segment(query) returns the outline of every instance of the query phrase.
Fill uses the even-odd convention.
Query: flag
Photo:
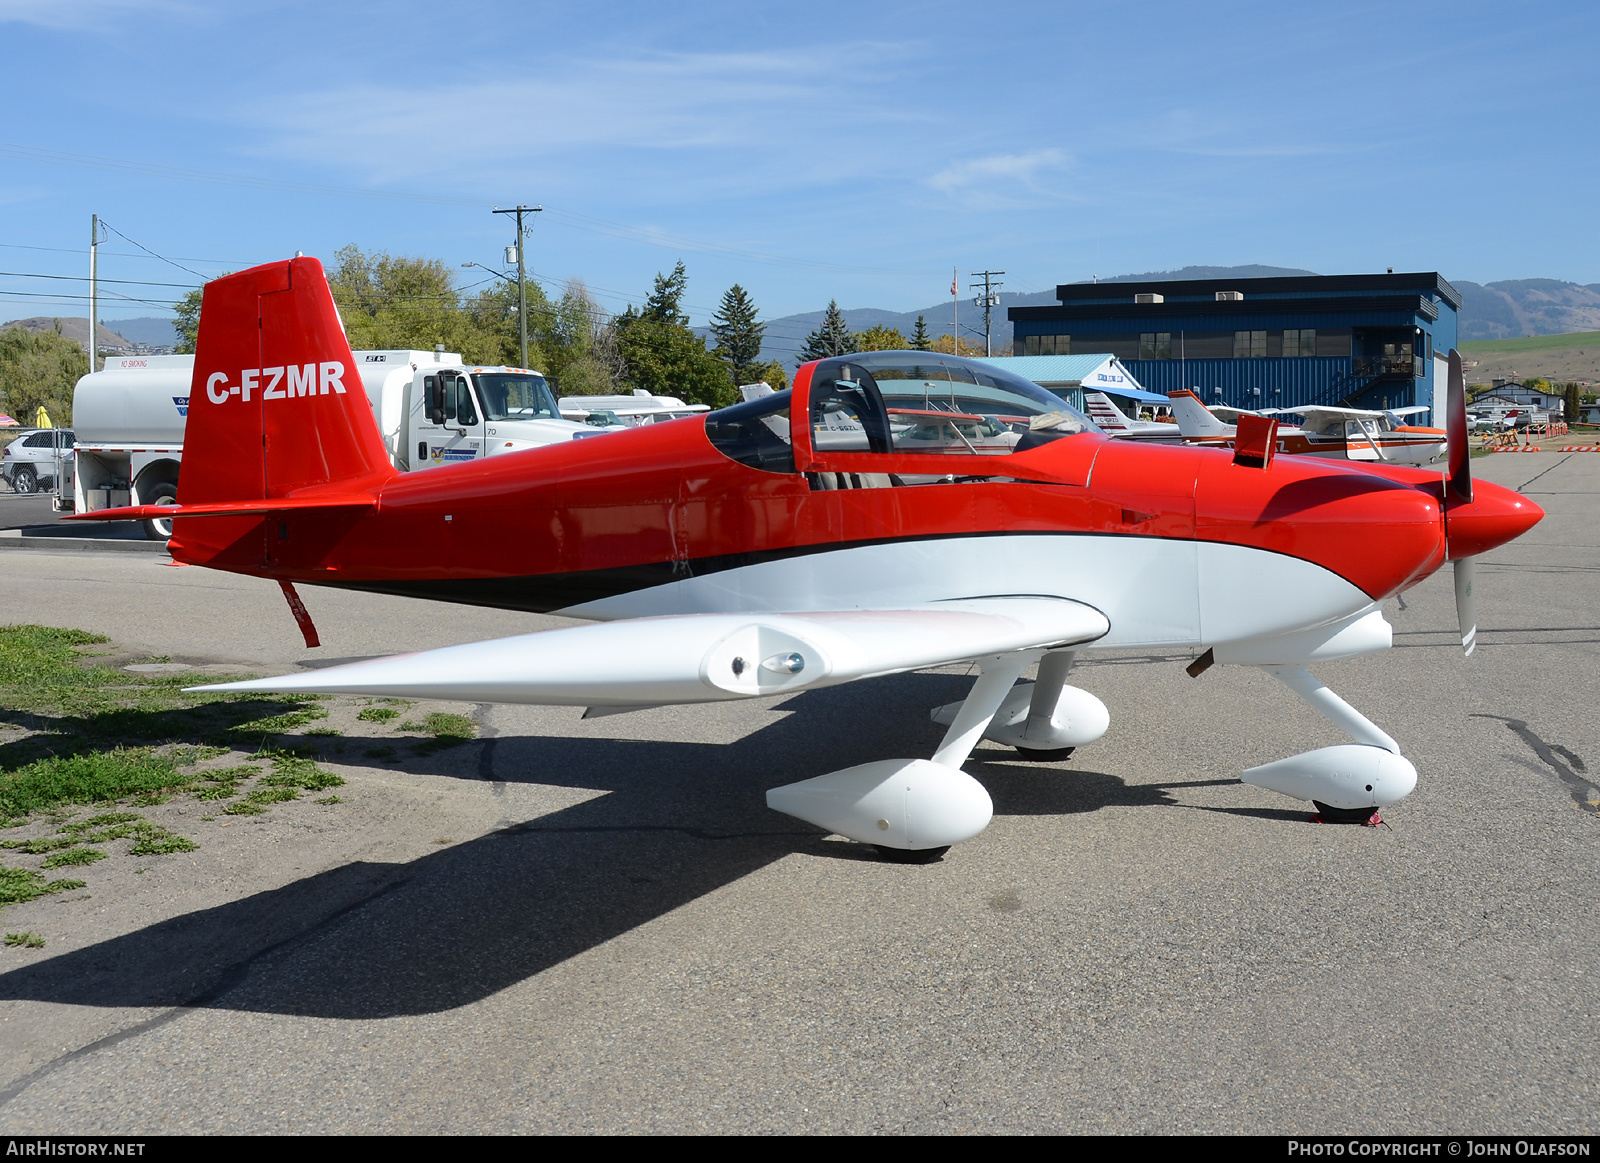
[[[958,294],[958,283],[955,269],[953,269],[953,274],[951,292],[952,297],[956,297]]]

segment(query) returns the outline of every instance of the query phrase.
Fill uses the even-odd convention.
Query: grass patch
[[[312,761],[303,757],[275,757],[273,774],[262,779],[260,785],[284,788],[292,788],[310,791],[320,791],[344,785],[345,781],[338,775],[321,769]]]
[[[129,851],[130,855],[137,856],[170,854],[196,850],[198,845],[184,837],[177,835],[155,825],[151,825],[145,830],[140,832],[139,837]]]
[[[304,733],[308,736],[342,736],[342,730],[335,728],[326,728],[310,728]]]
[[[475,737],[477,726],[471,719],[463,715],[443,712],[433,712],[420,721],[409,720],[400,724],[398,729],[424,733],[433,737],[417,745],[412,749],[415,755],[422,756],[469,741]]]
[[[288,732],[312,722],[329,717],[327,709],[316,704],[291,711],[240,724],[231,728],[233,732],[244,734],[279,734]]]
[[[73,847],[56,853],[46,858],[42,863],[42,868],[51,869],[67,866],[89,865],[107,857],[108,853],[99,849],[84,847]]]
[[[299,791],[292,787],[262,787],[249,792],[245,802],[258,805],[267,805],[295,800],[299,798]]]
[[[372,706],[360,711],[357,716],[358,720],[379,723],[386,723],[398,717],[400,712],[392,708]]]
[[[24,853],[32,855],[41,855],[81,843],[79,836],[64,836],[42,837],[27,841],[9,841],[0,846],[19,850]]]
[[[170,758],[157,755],[149,748],[115,748],[109,751],[41,759],[10,773],[0,774],[0,814],[24,816],[61,805],[91,803],[142,794],[157,794],[187,784]]]
[[[344,802],[340,796],[336,795],[326,797],[315,800],[314,802],[320,805],[329,806]]]
[[[268,809],[257,803],[243,801],[230,805],[224,810],[225,814],[236,816],[252,816],[264,813]]]
[[[47,881],[42,874],[26,869],[0,867],[0,906],[32,900],[45,895],[84,887],[85,882],[78,880],[61,880]]]
[[[4,937],[4,944],[8,947],[42,948],[46,945],[44,938],[31,932],[7,933]]]

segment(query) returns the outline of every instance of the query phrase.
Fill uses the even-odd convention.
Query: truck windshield
[[[561,419],[560,413],[555,399],[543,377],[538,375],[509,373],[477,373],[475,377],[485,417],[489,421],[503,421],[541,418],[546,419]]]

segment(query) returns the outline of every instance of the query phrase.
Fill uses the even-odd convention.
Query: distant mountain
[[[154,348],[175,346],[179,340],[171,317],[139,317],[111,321],[117,332],[133,343],[146,345]]]
[[[1188,266],[1175,271],[1150,272],[1142,274],[1121,275],[1099,280],[1105,282],[1151,281],[1168,280],[1195,280],[1225,278],[1240,278],[1310,276],[1317,272],[1296,268],[1283,268],[1254,264],[1227,267],[1215,266]]]
[[[1583,285],[1551,279],[1523,279],[1499,281],[1482,285],[1470,282],[1453,282],[1462,293],[1461,336],[1462,341],[1499,339],[1600,330],[1600,284]]]
[[[18,328],[35,333],[54,331],[58,326],[64,337],[79,344],[85,344],[88,333],[88,317],[32,317],[0,324],[0,330]],[[102,348],[128,348],[134,346],[131,341],[102,322],[97,329],[98,342]]]

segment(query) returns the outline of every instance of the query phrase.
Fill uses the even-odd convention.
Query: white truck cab
[[[464,364],[458,353],[398,350],[353,352],[391,460],[402,471],[415,471],[604,434],[609,429],[563,419],[551,389],[540,372],[520,368]]]

